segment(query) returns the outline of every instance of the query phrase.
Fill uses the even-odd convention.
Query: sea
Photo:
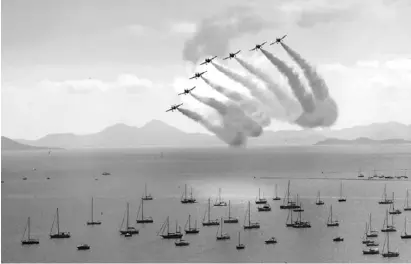
[[[403,209],[407,187],[411,190],[411,180],[368,180],[374,169],[386,175],[399,175],[399,169],[408,169],[408,175],[411,179],[411,146],[303,146],[240,148],[189,148],[185,149],[169,148],[60,150],[46,151],[28,151],[2,152],[1,217],[1,262],[123,262],[312,262],[411,262],[411,239],[400,239],[406,217],[408,217],[408,229],[411,234],[411,210],[393,217],[397,232],[390,233],[390,251],[400,251],[400,257],[387,259],[379,255],[362,255],[364,246],[361,242],[370,212],[372,216],[372,227],[378,230],[382,228],[388,206],[377,204],[382,196],[385,184],[389,198],[395,192],[395,208]],[[200,226],[208,206],[208,197],[214,202],[221,188],[221,199],[231,202],[231,215],[239,218],[239,224],[223,224],[223,231],[231,236],[230,240],[216,241],[218,226],[206,227]],[[302,218],[311,222],[311,229],[294,229],[285,227],[288,210],[280,210],[281,201],[273,201],[276,184],[279,197],[283,199],[289,180],[292,196],[298,194],[303,204]],[[193,222],[197,221],[200,228],[200,234],[183,236],[191,244],[186,247],[176,247],[173,240],[163,239],[157,234],[168,216],[172,232],[178,224],[183,230],[190,213]],[[136,219],[141,197],[144,193],[145,186],[154,199],[144,203],[144,214],[153,218],[154,224],[137,224]],[[130,223],[139,230],[139,234],[131,237],[120,236],[119,232],[125,213],[127,201],[130,206]],[[60,230],[70,232],[71,239],[50,239],[49,234],[58,207],[60,218]],[[31,220],[31,236],[40,240],[40,245],[24,246],[20,244],[29,216]],[[251,204],[251,220],[260,222],[261,229],[244,230],[243,225],[249,200]],[[272,207],[272,212],[258,212],[255,203],[259,190]],[[199,202],[195,204],[182,204],[180,200],[185,184]],[[211,219],[217,219],[228,216],[228,207],[211,207]],[[340,227],[326,227],[331,205],[334,217],[340,221]],[[94,197],[94,220],[100,220],[103,224],[96,226],[87,226],[86,222],[91,220],[91,201]],[[92,247],[87,251],[77,251],[77,244],[88,243]],[[238,231],[246,248],[240,251],[235,248],[238,243]],[[318,190],[325,203],[324,207],[315,205]],[[382,251],[386,233],[380,233],[377,240]],[[264,241],[273,236],[278,240],[277,244],[266,245]],[[341,184],[343,194],[348,200],[344,203],[338,202]],[[335,236],[343,236],[344,242],[332,242]],[[359,168],[365,175],[364,179],[357,178]],[[107,171],[111,175],[101,175]]]

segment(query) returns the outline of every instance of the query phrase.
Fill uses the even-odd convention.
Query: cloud
[[[255,34],[267,28],[273,27],[273,23],[263,19],[260,15],[256,14],[251,6],[238,6],[228,8],[224,12],[214,16],[203,19],[197,26],[196,34],[184,44],[183,59],[195,63],[203,56],[209,55],[220,56],[224,55],[228,49],[230,40],[240,37],[247,34]]]
[[[127,28],[129,32],[133,35],[141,36],[145,34],[147,32],[147,28],[145,26],[137,24],[131,24],[133,25],[128,25]]]
[[[297,23],[300,27],[307,28],[313,27],[319,24],[326,24],[331,23],[335,21],[345,21],[349,20],[353,18],[355,14],[355,9],[352,7],[346,7],[342,8],[330,7],[322,6],[324,7],[316,7],[312,9],[306,9],[302,11],[298,20],[297,19]]]
[[[170,30],[172,34],[173,33],[179,33],[188,34],[195,33],[197,28],[196,24],[187,22],[179,22],[181,23],[176,23],[172,25]]]
[[[39,85],[44,88],[51,90],[55,89],[58,90],[65,90],[71,94],[88,94],[94,92],[105,92],[109,90],[122,90],[128,93],[136,94],[154,86],[154,83],[148,79],[140,78],[132,74],[120,74],[115,82],[106,82],[96,79],[74,80],[57,81],[43,80]]]
[[[411,71],[411,59],[398,59],[396,60],[391,60],[386,62],[385,65],[388,68],[394,70],[404,70]]]

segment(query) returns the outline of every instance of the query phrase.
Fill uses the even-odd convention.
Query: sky
[[[262,54],[248,52],[255,44],[287,34],[285,43],[295,50],[314,66],[327,83],[331,97],[337,102],[339,115],[333,129],[393,121],[411,125],[411,35],[408,30],[411,23],[411,0],[354,0],[340,1],[324,0],[254,1],[238,0],[218,1],[178,0],[174,1],[158,0],[145,1],[141,0],[1,0],[1,115],[2,135],[16,139],[36,139],[52,133],[70,133],[81,134],[94,133],[119,122],[134,126],[141,126],[153,119],[160,120],[187,132],[205,132],[203,127],[177,112],[165,113],[170,105],[182,102],[190,109],[203,113],[209,110],[189,96],[177,96],[183,89],[195,86],[197,94],[222,98],[201,80],[188,80],[196,70],[206,70],[210,80],[241,90],[216,72],[212,65],[198,66],[205,57],[213,55],[221,56],[240,49],[244,58],[256,64],[280,83],[285,83],[283,77],[270,65]],[[292,66],[296,67],[279,44],[265,48]],[[267,129],[275,130],[299,128],[275,119]],[[238,71],[243,70],[235,60],[218,62]]]

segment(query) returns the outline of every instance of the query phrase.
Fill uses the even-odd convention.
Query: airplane
[[[190,92],[196,88],[196,86],[192,87],[194,88],[188,89],[184,89],[184,92],[177,94],[179,95],[183,95],[191,93]]]
[[[208,71],[206,71],[199,73],[194,73],[196,74],[192,77],[188,79],[195,79],[200,77],[205,73]]]
[[[249,51],[253,51],[256,50],[261,49],[261,48],[267,41],[264,42],[260,44],[258,44],[254,47],[256,48],[254,48]]]
[[[199,65],[202,65],[207,64],[212,62],[212,59],[213,61],[216,57],[217,59],[217,56],[215,56],[211,58],[206,58],[204,62]]]
[[[235,53],[229,53],[229,56],[225,58],[223,58],[223,60],[230,59],[234,58],[241,50],[239,50]]]
[[[270,45],[277,44],[275,43],[279,43],[288,35],[284,35],[284,36],[280,38],[276,38],[276,40],[274,42],[270,43]]]
[[[167,112],[172,111],[173,113],[173,111],[178,109],[182,104],[183,106],[183,103],[182,103],[178,105],[172,105],[171,108],[166,111]]]

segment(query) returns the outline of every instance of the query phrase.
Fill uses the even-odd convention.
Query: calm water
[[[385,169],[392,173],[393,168],[411,168],[411,147],[377,148],[329,147],[289,147],[233,150],[229,149],[171,149],[54,151],[50,157],[44,152],[2,153],[2,217],[2,262],[285,262],[388,262],[381,255],[363,256],[361,239],[369,212],[373,214],[373,227],[381,229],[387,205],[378,205],[384,186],[384,182],[356,181],[343,181],[344,193],[348,198],[347,203],[338,203],[340,180],[307,180],[295,179],[291,181],[291,192],[301,195],[305,211],[302,218],[311,221],[312,228],[304,230],[286,229],[285,224],[288,211],[279,209],[280,201],[272,201],[274,186],[277,182],[279,196],[283,197],[288,180],[259,179],[259,177],[315,177],[326,176],[330,178],[348,177],[356,178],[359,166],[364,170]],[[156,235],[166,217],[170,216],[173,231],[176,219],[183,228],[189,214],[200,222],[204,215],[207,197],[217,197],[218,188],[222,188],[222,196],[226,201],[231,200],[232,214],[240,218],[240,224],[224,224],[224,232],[231,234],[231,241],[215,241],[217,227],[201,227],[200,235],[186,235],[185,239],[191,243],[189,247],[175,247],[173,240],[164,240]],[[144,190],[144,182],[155,199],[145,204],[145,214],[154,217],[154,224],[137,225],[141,233],[130,238],[121,237],[118,232],[125,210],[126,201],[130,202],[130,219],[135,223],[139,200]],[[411,232],[411,212],[406,212],[393,218],[398,231],[390,236],[390,246],[392,250],[399,249],[401,257],[388,260],[394,262],[411,262],[411,240],[400,240],[400,234],[403,229],[405,214],[409,219],[409,228]],[[72,232],[72,238],[52,241],[48,237],[57,206],[59,208],[61,230]],[[396,207],[403,207],[406,187],[411,189],[411,181],[387,183],[387,194],[396,193]],[[27,247],[21,246],[20,242],[28,216],[32,218],[32,236],[40,238],[40,245]],[[252,218],[261,222],[261,229],[244,231],[242,226],[248,199],[252,201]],[[179,201],[185,183],[194,186],[194,194],[200,203],[192,205],[182,205]],[[258,213],[254,202],[259,187],[272,205],[272,211]],[[340,227],[329,228],[325,225],[331,203],[336,217],[341,221]],[[91,196],[94,200],[95,219],[102,221],[102,225],[92,227],[85,224],[90,218]],[[211,214],[213,219],[227,215],[227,207],[214,207]],[[234,247],[238,242],[237,231],[241,231],[242,243],[246,244],[246,250],[238,251]],[[321,208],[314,204],[318,189],[326,204]],[[91,245],[91,251],[76,251],[76,244],[87,243]],[[265,245],[264,240],[274,235],[280,243],[273,245]],[[333,243],[332,238],[338,235],[344,236],[345,242]],[[378,240],[382,249],[384,234],[380,233]],[[112,172],[110,176],[101,176],[104,171]],[[22,176],[29,177],[26,181],[21,180]],[[161,151],[165,157],[160,158]]]

